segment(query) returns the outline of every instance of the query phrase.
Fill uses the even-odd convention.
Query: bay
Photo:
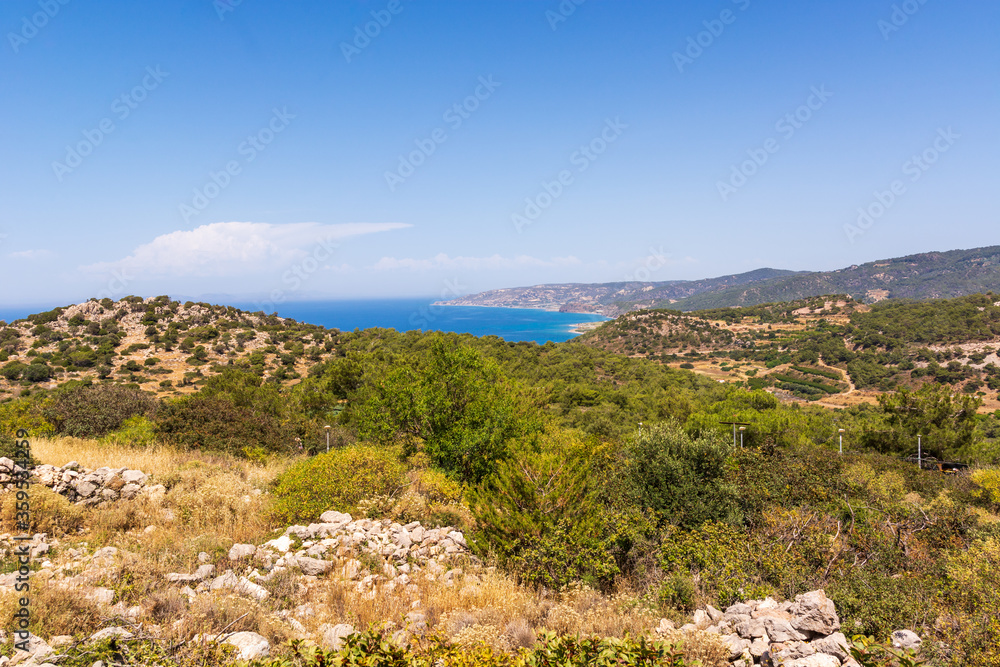
[[[609,318],[594,314],[564,313],[534,309],[460,306],[437,306],[432,299],[407,298],[403,299],[344,300],[281,303],[274,306],[279,316],[292,318],[298,321],[346,331],[375,327],[390,328],[399,331],[417,330],[467,333],[477,336],[495,335],[507,341],[563,342],[579,335],[572,330],[579,324],[602,322]],[[255,311],[260,307],[253,304],[231,304],[244,310]]]

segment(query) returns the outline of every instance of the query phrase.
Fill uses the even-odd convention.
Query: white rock
[[[256,551],[256,546],[251,544],[245,544],[239,543],[232,546],[228,553],[228,558],[234,561],[253,556]]]
[[[286,553],[289,549],[292,541],[289,535],[285,534],[278,538],[265,543],[265,546],[270,547],[282,553]]]
[[[323,513],[320,517],[320,521],[324,523],[336,524],[342,527],[343,526],[352,522],[353,520],[352,516],[349,514],[331,510]]]
[[[359,575],[361,571],[361,563],[354,559],[350,559],[345,564],[343,568],[343,577],[350,580],[356,579]]]
[[[94,633],[88,638],[88,642],[98,641],[114,637],[116,638],[129,639],[133,637],[132,633],[124,628],[116,626],[111,626],[98,631]]]
[[[349,624],[342,624],[332,625],[326,624],[320,627],[321,638],[320,642],[323,647],[329,650],[338,651],[342,646],[345,638],[355,633],[354,627]]]
[[[810,632],[826,636],[840,630],[840,621],[837,615],[833,601],[827,598],[823,590],[820,589],[803,594],[797,595],[794,602],[788,610],[792,617],[791,625],[798,630]]]
[[[235,587],[234,585],[234,591],[238,593],[248,595],[258,600],[262,600],[266,598],[270,595],[269,591],[261,586],[254,583],[242,576]]]
[[[841,662],[835,657],[831,655],[822,653],[818,653],[803,658],[781,662],[782,667],[841,667]]]
[[[147,480],[148,476],[140,470],[124,470],[121,475],[122,478],[127,484],[132,483],[142,485]]]
[[[268,656],[270,648],[269,642],[261,635],[255,632],[241,631],[227,636],[222,642],[235,646],[238,651],[237,659],[241,660],[252,660]]]
[[[901,629],[893,632],[891,636],[892,646],[898,649],[919,650],[922,643],[921,638],[915,633],[909,630]]]
[[[115,596],[114,590],[108,588],[100,587],[92,590],[89,595],[92,600],[100,604],[111,605]]]
[[[317,576],[328,572],[332,566],[332,562],[305,556],[295,558],[295,562],[303,574],[308,575]]]
[[[207,563],[198,567],[194,574],[195,580],[200,581],[206,579],[214,574],[215,568],[214,564]]]
[[[844,661],[849,655],[846,649],[848,642],[844,634],[840,632],[836,632],[831,635],[814,640],[810,643],[816,652],[830,654]]]

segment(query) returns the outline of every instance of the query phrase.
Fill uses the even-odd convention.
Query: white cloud
[[[377,270],[396,270],[403,269],[419,271],[434,270],[498,270],[531,267],[563,267],[581,265],[580,260],[573,256],[552,258],[548,261],[524,255],[508,258],[495,254],[488,257],[469,257],[463,256],[451,257],[443,252],[429,259],[423,259],[384,257],[370,268]]]
[[[338,241],[351,237],[404,228],[411,225],[400,223],[362,223],[322,224],[313,222],[284,224],[241,222],[222,222],[204,225],[189,231],[178,231],[156,237],[150,242],[137,247],[128,257],[112,262],[103,262],[81,267],[84,271],[102,273],[118,270],[139,278],[172,276],[181,277],[228,277],[246,275],[283,267],[311,255],[321,258],[324,249],[332,258]]]
[[[47,259],[53,257],[54,255],[51,251],[44,249],[30,249],[8,253],[6,257],[13,259],[38,260]],[[6,237],[0,234],[0,240]]]

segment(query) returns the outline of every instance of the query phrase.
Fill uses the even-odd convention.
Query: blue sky
[[[4,0],[0,5],[0,152],[0,253],[5,267],[0,304],[67,304],[94,296],[221,295],[260,300],[434,296],[545,282],[696,279],[764,267],[822,270],[918,252],[997,244],[997,157],[1000,152],[1000,6],[996,2],[884,1],[773,3],[751,0],[678,3],[583,0],[291,2],[189,0],[161,3],[61,0]]]

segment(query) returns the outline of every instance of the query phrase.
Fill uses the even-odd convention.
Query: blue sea
[[[299,321],[347,331],[374,327],[391,328],[400,331],[416,330],[468,333],[478,336],[495,335],[508,341],[563,342],[577,336],[572,330],[576,324],[603,321],[609,318],[591,314],[563,313],[529,309],[432,305],[434,299],[422,298],[401,299],[347,300],[284,303],[274,306],[278,314]],[[49,308],[0,307],[0,320],[9,322]],[[260,304],[235,302],[225,304],[253,312],[260,310]]]
[[[563,342],[577,336],[572,330],[579,323],[604,321],[609,318],[593,314],[563,313],[530,309],[461,306],[435,306],[432,299],[402,299],[354,300],[285,303],[274,306],[279,316],[292,318],[298,321],[346,331],[375,327],[390,328],[400,331],[416,330],[468,333],[478,336],[495,335],[507,341]],[[255,312],[259,307],[252,304],[232,303],[236,307]]]

